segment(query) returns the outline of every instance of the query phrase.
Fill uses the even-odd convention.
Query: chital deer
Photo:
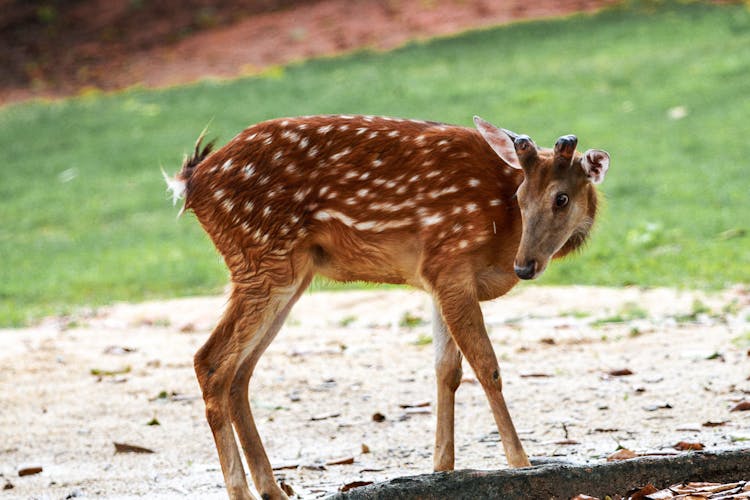
[[[454,394],[460,382],[462,355],[466,357],[486,393],[510,467],[530,466],[505,404],[498,363],[484,325],[479,303],[507,293],[519,280],[539,277],[551,258],[560,257],[578,248],[588,235],[597,210],[596,184],[602,181],[609,166],[609,155],[600,149],[577,153],[575,135],[560,137],[552,150],[537,147],[530,138],[497,128],[475,116],[475,129],[437,123],[380,117],[339,115],[276,119],[251,126],[214,153],[210,144],[202,148],[200,139],[174,179],[166,179],[175,197],[185,197],[185,209],[191,209],[226,261],[233,285],[226,311],[205,345],[195,355],[194,364],[229,495],[232,499],[251,498],[232,427],[239,437],[254,483],[263,498],[287,498],[276,483],[249,407],[248,382],[260,357],[276,335],[293,305],[317,273],[336,280],[410,284],[433,295],[435,362],[437,378],[437,426],[434,457],[434,470],[451,470],[454,465]]]

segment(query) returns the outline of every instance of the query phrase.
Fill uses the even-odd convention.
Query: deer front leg
[[[435,365],[437,385],[437,419],[434,456],[434,471],[440,471],[453,470],[455,461],[454,446],[454,424],[455,392],[460,384],[462,376],[462,355],[452,338],[441,315],[438,304],[433,301],[432,323],[433,327],[433,342],[435,350]]]
[[[444,320],[454,340],[474,371],[486,394],[493,414],[505,452],[508,463],[511,467],[526,467],[530,464],[513,424],[502,393],[502,381],[496,356],[486,331],[480,306],[474,291],[454,286],[445,289],[435,288],[438,303]]]

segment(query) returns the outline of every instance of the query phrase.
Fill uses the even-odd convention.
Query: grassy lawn
[[[370,113],[423,118],[469,125],[474,113],[531,137],[549,147],[560,134],[577,133],[580,148],[599,147],[611,152],[613,166],[601,189],[608,200],[589,247],[580,255],[552,265],[540,282],[716,288],[750,280],[750,163],[747,146],[750,135],[750,11],[747,7],[644,3],[657,8],[625,7],[597,15],[519,24],[418,44],[385,54],[364,52],[341,58],[316,60],[270,71],[262,76],[154,91],[135,89],[113,95],[91,94],[54,103],[29,103],[0,108],[0,325],[21,325],[38,316],[107,302],[218,292],[227,282],[223,264],[191,215],[175,221],[177,211],[168,200],[158,167],[174,172],[202,128],[210,121],[210,135],[225,141],[249,124],[276,116],[324,113]]]

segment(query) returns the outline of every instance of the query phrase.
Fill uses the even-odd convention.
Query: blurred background
[[[531,137],[546,147],[562,134],[578,134],[581,149],[600,148],[610,151],[613,165],[601,190],[607,200],[590,244],[581,254],[551,267],[539,283],[659,286],[716,290],[750,281],[750,215],[747,138],[750,134],[750,8],[746,3],[665,1],[545,1],[433,0],[245,0],[117,0],[1,1],[0,6],[0,273],[0,326],[22,326],[45,316],[118,301],[218,293],[227,282],[223,264],[190,214],[176,221],[158,169],[174,172],[204,126],[222,143],[252,123],[273,117],[323,113],[367,113],[419,118],[469,125],[474,114]],[[340,286],[317,282],[313,288]]]

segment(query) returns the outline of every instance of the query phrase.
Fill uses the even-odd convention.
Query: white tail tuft
[[[167,185],[167,191],[171,192],[173,203],[173,205],[176,205],[177,201],[183,198],[185,194],[186,190],[186,182],[183,180],[169,177],[167,173],[162,169],[162,174]]]

